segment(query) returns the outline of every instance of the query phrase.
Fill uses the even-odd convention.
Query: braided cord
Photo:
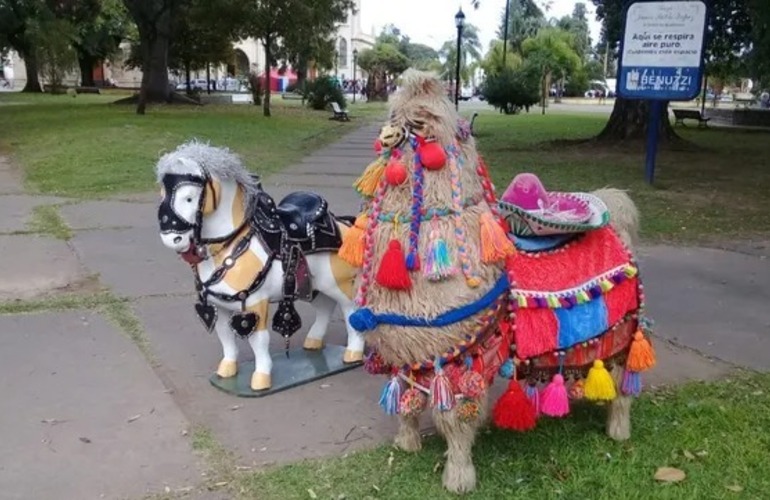
[[[462,219],[462,186],[460,178],[460,169],[458,165],[460,154],[454,154],[454,160],[450,162],[451,176],[452,199],[453,203],[455,228],[455,235],[458,247],[458,253],[460,258],[461,268],[466,279],[468,286],[473,287],[478,286],[480,280],[473,271],[471,267],[471,261],[468,255],[466,247],[466,237],[465,230]]]
[[[495,193],[495,189],[490,177],[487,167],[481,155],[478,155],[477,173],[481,178],[481,182],[484,193],[484,197],[489,207],[492,214],[497,221],[503,221],[499,210],[497,197]]]
[[[410,139],[410,143],[414,151],[413,182],[413,198],[411,212],[412,215],[411,220],[409,236],[409,249],[406,262],[407,268],[411,271],[419,270],[420,266],[418,250],[423,198],[423,192],[424,172],[416,139],[413,135]]]
[[[372,203],[372,214],[365,234],[364,253],[364,266],[361,273],[361,283],[356,298],[356,302],[358,306],[362,307],[366,305],[366,298],[372,278],[374,263],[374,232],[378,224],[378,217],[381,211],[381,204],[384,197],[387,185],[387,181],[384,177],[380,180],[379,185]]]

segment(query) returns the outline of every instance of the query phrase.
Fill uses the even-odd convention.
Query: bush
[[[487,78],[483,86],[482,93],[489,104],[501,110],[507,114],[516,114],[523,108],[528,108],[539,101],[539,87],[537,77],[530,72],[506,68],[498,74]]]
[[[323,76],[306,83],[304,90],[303,95],[310,108],[317,110],[325,110],[331,102],[337,102],[343,109],[346,105],[346,100],[341,89],[334,78],[329,76]]]

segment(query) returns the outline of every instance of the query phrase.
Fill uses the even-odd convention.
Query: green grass
[[[245,105],[169,106],[152,106],[145,116],[136,116],[134,106],[110,104],[116,99],[116,95],[30,96],[15,94],[0,94],[0,105],[4,116],[0,124],[0,150],[11,153],[24,170],[28,187],[36,191],[65,196],[90,197],[146,191],[154,187],[153,165],[160,154],[174,148],[183,141],[196,138],[229,147],[242,155],[249,168],[263,175],[276,171],[360,124],[360,120],[343,123],[328,120],[331,112],[310,110],[275,99],[272,118],[264,118],[259,107]]]
[[[770,463],[767,459],[770,435],[770,375],[752,375],[712,384],[693,383],[671,391],[662,390],[644,395],[632,408],[633,438],[625,443],[613,442],[603,434],[605,410],[593,404],[573,405],[572,414],[566,419],[542,419],[533,432],[522,434],[493,430],[482,431],[473,452],[478,474],[478,489],[464,499],[577,499],[606,500],[689,499],[696,500],[742,498],[761,499],[770,496]],[[441,490],[441,477],[445,445],[438,437],[430,437],[420,453],[410,454],[385,446],[339,458],[307,461],[241,477],[237,485],[244,498],[277,499],[311,499],[310,490],[320,499],[392,499],[437,499],[454,497]],[[652,479],[656,469],[663,466],[681,468],[688,476],[679,484],[661,484]],[[743,490],[739,495],[729,489],[737,486]]]
[[[476,120],[477,146],[485,156],[498,191],[502,192],[516,174],[525,171],[537,173],[549,190],[588,190],[608,186],[629,189],[642,214],[642,235],[648,239],[690,241],[770,232],[770,171],[767,167],[770,150],[770,133],[713,128],[706,130],[676,128],[682,137],[697,147],[678,151],[662,150],[658,156],[655,187],[651,187],[644,182],[644,150],[640,148],[607,148],[578,141],[596,136],[606,122],[606,116],[587,114],[536,114],[509,116],[484,113]]]
[[[53,205],[42,205],[34,207],[31,218],[28,224],[29,230],[34,233],[46,234],[65,241],[71,239],[72,235],[72,231],[60,214],[57,207]]]

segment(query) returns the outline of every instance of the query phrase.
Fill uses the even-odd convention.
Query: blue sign
[[[703,69],[703,55],[706,26],[706,4],[701,0],[661,1],[636,0],[626,7],[624,14],[624,30],[621,42],[618,73],[617,93],[621,98],[673,101],[694,99],[700,92]]]

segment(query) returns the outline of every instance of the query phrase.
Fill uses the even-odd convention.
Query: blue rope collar
[[[509,284],[507,273],[503,272],[500,278],[494,287],[476,301],[461,307],[444,312],[432,319],[421,317],[413,317],[392,313],[385,313],[375,314],[368,308],[362,308],[354,312],[349,318],[349,324],[357,331],[362,333],[373,330],[379,325],[389,325],[409,327],[444,327],[464,320],[478,313],[491,306],[497,298],[509,291]]]

